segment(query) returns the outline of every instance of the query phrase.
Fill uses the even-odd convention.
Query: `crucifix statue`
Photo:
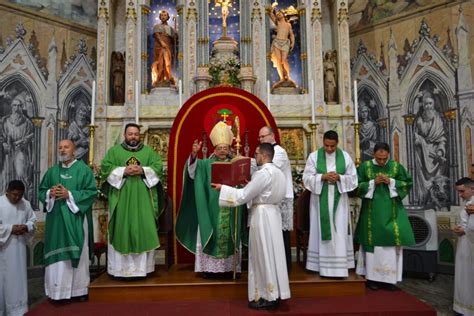
[[[232,6],[232,1],[230,0],[215,0],[215,2],[216,6],[220,6],[221,8],[222,19],[223,23],[222,22],[223,30],[223,37],[226,37],[227,35],[227,22],[226,22],[228,14],[229,14],[229,7]]]

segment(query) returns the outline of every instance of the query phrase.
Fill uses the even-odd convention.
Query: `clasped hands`
[[[130,165],[126,167],[124,172],[125,174],[125,175],[129,176],[142,175],[143,173],[143,169],[141,166],[137,165]]]
[[[383,183],[389,185],[390,183],[390,179],[387,175],[379,174],[379,176],[378,174],[374,180],[375,185],[378,185]]]
[[[336,172],[332,171],[324,174],[323,174],[321,179],[324,181],[326,181],[330,184],[334,184],[338,181],[340,180],[340,176]]]
[[[51,198],[60,199],[68,199],[69,197],[69,192],[63,185],[59,184],[56,185],[50,188],[50,196]]]

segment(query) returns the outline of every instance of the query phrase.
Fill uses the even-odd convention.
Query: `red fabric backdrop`
[[[248,130],[248,141],[250,145],[249,154],[252,158],[258,141],[258,130],[265,125],[270,126],[275,130],[277,142],[279,142],[279,136],[277,127],[273,117],[263,102],[254,95],[241,89],[226,87],[218,87],[205,90],[192,96],[182,107],[175,118],[171,131],[168,152],[168,191],[173,203],[173,224],[175,222],[180,203],[183,179],[183,169],[192,149],[192,144],[195,139],[202,140],[204,130],[208,136],[212,128],[218,121],[226,120],[227,124],[232,125],[236,116],[239,116],[241,141],[243,145],[245,131]],[[187,251],[176,241],[176,237],[174,234],[174,263],[188,263],[193,262],[195,256]],[[208,157],[214,149],[207,135]],[[199,157],[202,158],[202,152]]]

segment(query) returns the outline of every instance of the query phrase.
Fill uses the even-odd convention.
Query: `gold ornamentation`
[[[415,117],[413,114],[408,114],[403,116],[404,118],[405,123],[408,125],[412,125],[414,121]]]
[[[107,24],[109,19],[108,13],[108,9],[105,7],[100,7],[98,11],[98,18],[101,19],[105,20],[106,22]]]
[[[444,113],[445,118],[452,121],[456,120],[456,109],[453,109],[449,110],[445,112]]]
[[[317,111],[319,113],[323,113],[324,111],[324,110],[323,106],[319,105],[321,106],[318,106]]]
[[[149,15],[150,11],[151,12],[150,8],[149,8],[145,6],[141,6],[141,9],[142,15]]]
[[[136,21],[137,17],[137,15],[136,11],[134,7],[129,7],[128,9],[127,7],[126,14],[126,19],[133,19],[131,20]]]
[[[197,20],[198,16],[197,10],[194,8],[188,8],[187,13],[187,15],[186,20],[188,21],[192,18],[194,18],[194,20]]]
[[[37,127],[41,127],[44,120],[44,118],[40,117],[33,117],[31,120],[34,126]]]
[[[301,60],[306,60],[307,58],[307,53],[305,52],[303,53],[301,53],[300,56]]]

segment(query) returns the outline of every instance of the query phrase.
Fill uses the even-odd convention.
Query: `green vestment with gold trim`
[[[47,191],[52,187],[61,184],[71,193],[75,203],[80,211],[76,213],[72,213],[64,199],[55,199],[53,208],[46,215],[44,246],[44,255],[45,265],[49,265],[60,261],[71,260],[73,268],[77,268],[82,251],[84,240],[84,229],[83,227],[84,219],[87,218],[88,227],[89,255],[91,259],[94,247],[92,212],[92,206],[97,195],[96,181],[94,175],[89,167],[81,160],[77,160],[67,169],[60,164],[55,165],[47,170],[41,181],[39,189],[39,200],[45,205]]]
[[[363,163],[358,169],[358,179],[359,181],[358,194],[362,199],[362,206],[355,234],[355,239],[359,244],[363,245],[365,251],[372,252],[375,246],[410,246],[415,244],[414,234],[405,209],[401,200],[407,196],[412,185],[412,178],[401,164],[390,159],[384,166],[375,165],[372,159]],[[369,189],[369,184],[370,180],[375,180],[378,174],[383,174],[395,180],[395,188],[398,196],[391,198],[388,185],[382,183],[376,186],[373,195],[372,199],[364,198]]]
[[[219,207],[219,192],[215,190],[211,187],[211,164],[217,160],[213,158],[209,159],[199,160],[194,161],[197,163],[194,180],[190,177],[186,166],[184,172],[184,179],[183,190],[180,207],[176,223],[176,233],[178,241],[189,251],[196,253],[197,232],[199,227],[200,236],[203,252],[218,259],[226,258],[234,254],[234,221],[235,211],[238,210],[237,219],[237,239],[235,244],[239,248],[240,242],[246,231],[244,225],[242,225],[244,207],[240,206],[236,208],[223,207]]]
[[[161,208],[159,201],[159,191],[156,187],[148,188],[140,174],[133,176],[125,176],[123,186],[119,189],[110,185],[106,185],[106,194],[108,198],[109,206],[109,215],[108,234],[109,242],[113,245],[114,249],[122,254],[137,254],[147,252],[155,249],[160,246],[158,235],[157,223]],[[148,167],[152,169],[161,180],[162,172],[162,162],[160,156],[150,146],[142,146],[139,150],[135,151],[128,150],[122,144],[111,147],[102,161],[101,170],[101,175],[102,179],[106,179],[117,167],[125,167],[130,164],[137,164],[143,167]],[[161,186],[159,182],[157,186]]]

